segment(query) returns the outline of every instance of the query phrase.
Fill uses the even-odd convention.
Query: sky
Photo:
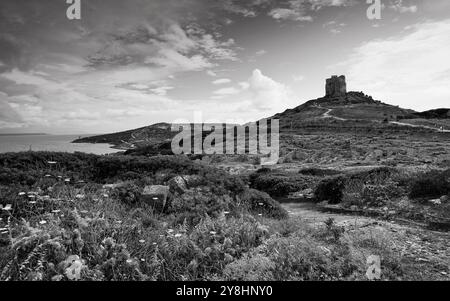
[[[348,91],[361,91],[383,102],[419,111],[450,106],[450,0],[382,0],[381,18],[370,20],[367,16],[368,2],[362,0],[80,0],[81,20],[69,20],[65,14],[70,5],[64,0],[0,0],[0,133],[42,132],[56,134],[108,133],[136,128],[160,122],[177,122],[181,119],[190,120],[200,115],[205,122],[243,123],[270,116],[324,95],[325,79],[333,75],[346,75]]]

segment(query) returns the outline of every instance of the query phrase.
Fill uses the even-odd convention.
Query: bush
[[[331,204],[337,204],[341,202],[343,197],[343,191],[345,187],[345,179],[342,177],[333,177],[335,178],[326,179],[320,182],[318,186],[315,191],[315,197],[317,202],[327,201]]]
[[[266,217],[279,219],[283,219],[288,217],[288,213],[278,202],[274,200],[266,193],[254,189],[250,189],[238,196],[242,202],[244,206],[251,212],[256,214],[260,214]]]
[[[113,189],[111,196],[117,199],[125,204],[130,206],[135,205],[139,203],[139,198],[143,190],[132,182],[128,182]]]
[[[403,194],[403,190],[395,183],[391,181],[387,181],[384,185],[365,185],[361,193],[362,204],[368,206],[380,207],[385,205],[387,202],[399,197]]]
[[[443,171],[431,171],[420,175],[416,177],[411,180],[410,188],[410,192],[409,194],[410,198],[436,198],[440,197],[444,195],[450,195],[450,169]]]
[[[290,193],[305,189],[312,185],[314,181],[311,177],[305,176],[298,174],[292,174],[280,172],[271,172],[267,170],[264,170],[259,172],[258,171],[250,175],[249,180],[250,187],[260,191],[264,191],[273,197],[277,197],[286,196]]]
[[[203,187],[201,188],[195,188],[188,191],[181,195],[174,196],[170,208],[170,212],[177,215],[177,219],[178,223],[183,223],[186,219],[189,225],[195,225],[202,219],[208,216],[217,217],[224,211],[230,211],[236,207],[236,203],[234,202],[233,198],[226,194],[220,195],[215,194],[208,187]]]

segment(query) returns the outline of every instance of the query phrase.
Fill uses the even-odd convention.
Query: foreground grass
[[[0,280],[42,280],[46,281],[79,280],[120,281],[165,280],[367,280],[368,259],[374,255],[381,259],[381,280],[410,279],[415,270],[406,269],[400,253],[396,252],[391,238],[380,231],[348,231],[330,220],[318,228],[313,228],[300,219],[288,218],[285,211],[265,193],[247,187],[239,179],[179,157],[116,157],[106,158],[94,156],[42,153],[25,153],[0,156],[1,169],[0,186]],[[173,193],[170,209],[157,213],[149,206],[135,199],[133,192],[140,185],[161,185],[178,174],[197,175],[200,180],[198,185],[181,194]],[[128,180],[130,190],[108,191],[101,184]],[[56,161],[58,166],[48,166],[50,160]],[[68,176],[72,179],[67,183],[63,180]]]
[[[7,231],[2,237],[3,243],[0,254],[0,280],[110,280],[114,281],[131,280],[334,280],[364,280],[367,269],[367,258],[371,255],[382,256],[382,279],[399,279],[403,276],[400,257],[391,251],[389,242],[381,236],[360,234],[351,236],[331,221],[319,229],[313,229],[300,220],[287,219],[277,220],[244,212],[236,213],[221,212],[215,219],[204,215],[197,224],[179,223],[176,214],[155,214],[151,208],[144,206],[131,208],[120,201],[106,195],[102,189],[63,187],[52,192],[47,200],[38,198],[36,205],[46,210],[29,215],[26,219],[14,219],[12,212],[3,213]],[[58,195],[59,202],[48,202]]]

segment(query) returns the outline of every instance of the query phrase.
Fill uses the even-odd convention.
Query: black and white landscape
[[[128,0],[2,0],[0,4],[0,280],[59,281],[95,280],[106,281],[237,281],[450,280],[450,52],[450,2],[446,0],[384,0],[378,1],[334,0]],[[264,153],[261,142],[270,140],[271,154]],[[185,149],[180,155],[175,146]]]

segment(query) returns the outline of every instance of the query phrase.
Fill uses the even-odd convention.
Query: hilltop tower
[[[326,97],[342,97],[346,96],[347,91],[346,88],[346,81],[345,76],[339,76],[333,75],[332,77],[326,80]]]

